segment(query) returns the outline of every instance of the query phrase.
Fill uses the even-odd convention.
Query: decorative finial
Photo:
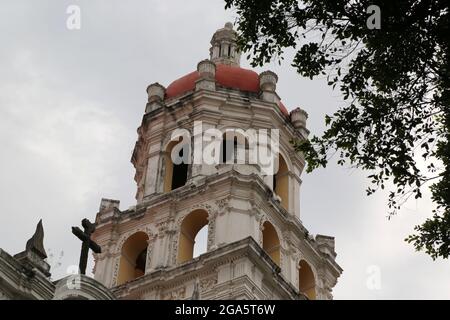
[[[164,99],[166,88],[160,84],[158,83],[153,83],[147,87],[148,100],[149,102],[158,101],[163,101]]]
[[[232,30],[233,28],[233,23],[231,22],[227,22],[225,25],[225,29],[227,29]]]
[[[37,225],[36,228],[34,235],[27,241],[26,246],[26,251],[31,251],[37,254],[40,258],[45,259],[47,258],[47,255],[43,245],[44,233],[42,222],[42,218]]]
[[[296,129],[300,131],[305,138],[309,136],[309,131],[306,126],[308,117],[308,114],[304,110],[300,108],[295,108],[297,109],[292,110],[290,114],[291,122]]]
[[[158,83],[155,83],[148,86],[146,92],[147,90],[148,98],[148,102],[146,106],[146,113],[148,113],[157,109],[163,106],[164,105],[164,101],[166,89],[165,87]]]
[[[260,83],[260,88],[262,91],[266,91],[273,92],[276,90],[276,85],[278,81],[278,77],[274,72],[270,71],[264,71],[259,75]]]

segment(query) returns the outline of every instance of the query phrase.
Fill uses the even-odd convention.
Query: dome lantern
[[[213,36],[211,40],[211,44],[210,55],[211,61],[217,64],[224,64],[234,66],[240,66],[240,60],[241,54],[238,49],[237,42],[236,43],[237,34],[235,30],[233,30],[233,25],[231,22],[227,22],[224,27],[216,31]]]

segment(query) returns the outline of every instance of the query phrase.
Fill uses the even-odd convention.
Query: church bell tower
[[[291,140],[307,138],[309,132],[306,127],[307,113],[299,108],[288,113],[276,91],[278,76],[270,71],[258,73],[240,67],[240,53],[236,44],[236,34],[230,22],[215,32],[211,41],[210,58],[199,62],[196,70],[176,80],[166,87],[156,83],[147,87],[148,100],[131,161],[136,169],[135,180],[137,184],[136,205],[126,210],[121,210],[119,200],[102,199],[96,218],[97,228],[92,238],[102,247],[102,253],[95,255],[95,279],[111,289],[118,298],[125,299],[290,299],[332,299],[332,291],[342,270],[336,262],[334,237],[319,235],[311,236],[302,224],[300,211],[301,175],[305,165],[302,155],[294,151]],[[261,160],[261,149],[268,151],[274,164],[272,170],[267,170],[267,163]],[[206,252],[198,253],[198,247],[204,244]],[[204,240],[198,238],[202,232],[206,235]]]

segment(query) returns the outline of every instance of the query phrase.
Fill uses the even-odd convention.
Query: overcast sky
[[[121,199],[121,210],[135,204],[134,169],[130,160],[146,101],[146,86],[156,81],[166,86],[175,79],[195,69],[198,62],[208,57],[209,42],[214,31],[236,17],[234,12],[224,10],[224,0],[134,0],[130,1],[108,0],[60,0],[46,1],[2,0],[0,4],[0,143],[2,150],[0,162],[0,247],[13,254],[23,250],[27,239],[32,235],[39,219],[43,218],[46,248],[51,257],[55,278],[64,276],[69,266],[78,264],[80,242],[71,234],[70,227],[79,224],[84,216],[94,220],[101,197]],[[301,219],[310,232],[336,236],[337,262],[345,269],[334,290],[335,299],[398,299],[425,298],[450,299],[450,261],[434,261],[423,253],[417,253],[403,239],[430,213],[432,206],[427,191],[423,200],[409,202],[397,216],[387,221],[386,194],[365,197],[366,173],[332,165],[326,169],[304,175],[301,195]],[[271,69],[279,75],[278,92],[289,110],[301,105],[310,115],[308,125],[312,133],[320,133],[324,127],[324,114],[335,112],[340,102],[340,93],[331,91],[324,79],[313,80],[301,79],[289,65],[290,53],[282,66],[273,63],[260,70]],[[67,30],[67,6],[76,4],[81,8],[81,30]],[[369,285],[380,270],[380,287]],[[248,61],[242,61],[243,67],[248,67]]]

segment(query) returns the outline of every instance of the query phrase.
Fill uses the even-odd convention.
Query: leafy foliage
[[[355,1],[333,0],[226,0],[226,8],[235,8],[239,17],[237,22],[240,48],[249,54],[254,66],[260,66],[274,59],[281,62],[285,48],[294,48],[296,52],[292,65],[300,75],[311,78],[325,75],[330,86],[339,88],[346,102],[337,112],[325,118],[328,128],[321,137],[314,136],[309,141],[295,141],[297,151],[303,152],[308,163],[308,171],[326,166],[332,155],[336,154],[340,165],[348,164],[369,171],[371,184],[366,193],[371,194],[380,188],[384,189],[388,181],[392,181],[395,187],[389,194],[390,215],[395,214],[404,202],[412,196],[420,199],[424,185],[431,184],[432,198],[436,206],[431,218],[415,229],[417,233],[405,239],[414,245],[417,250],[424,250],[434,259],[439,257],[448,258],[450,251],[450,89],[449,2],[442,0],[363,0]],[[381,29],[369,29],[367,22],[372,13],[367,10],[372,5],[377,5],[381,10]]]

